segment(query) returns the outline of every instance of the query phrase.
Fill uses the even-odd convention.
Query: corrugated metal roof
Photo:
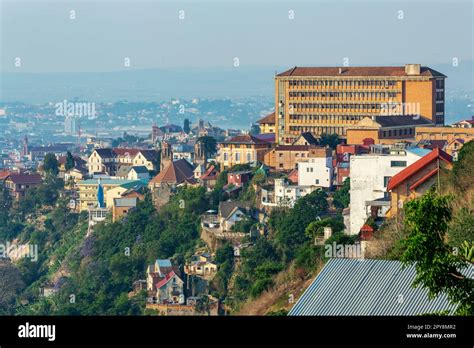
[[[350,316],[363,315],[372,316],[376,315],[397,316],[411,316],[448,310],[452,313],[455,309],[454,305],[450,304],[445,293],[432,300],[428,300],[428,291],[420,287],[416,288],[411,287],[416,275],[414,266],[403,268],[401,262],[388,260],[331,258],[287,315],[294,316]],[[468,276],[472,277],[474,273],[474,266],[468,269]]]

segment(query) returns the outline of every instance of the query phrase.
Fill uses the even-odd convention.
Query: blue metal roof
[[[160,267],[172,267],[171,261],[168,259],[157,259],[156,261],[156,265],[158,265]]]
[[[445,293],[432,300],[428,300],[428,291],[420,287],[416,288],[412,287],[416,274],[414,266],[403,268],[401,262],[388,260],[331,258],[290,311],[288,316],[352,316],[363,315],[372,316],[376,315],[397,316],[411,316],[448,310],[451,314],[457,307],[450,303]],[[472,278],[474,273],[474,267],[471,266],[467,271],[467,275]]]
[[[411,147],[413,148],[408,148],[406,151],[410,152],[421,157],[423,157],[428,154],[432,151],[431,149],[427,149],[418,147]]]

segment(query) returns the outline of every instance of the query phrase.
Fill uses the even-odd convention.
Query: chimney
[[[342,68],[339,68],[339,74],[342,74]]]
[[[419,64],[405,64],[405,73],[408,75],[420,75],[421,69],[421,65]]]

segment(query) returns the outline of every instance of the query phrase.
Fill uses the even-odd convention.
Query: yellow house
[[[275,112],[272,112],[256,122],[259,124],[261,134],[271,133],[275,133]]]
[[[415,133],[415,137],[417,141],[426,140],[446,140],[448,143],[455,139],[463,139],[465,143],[469,141],[474,139],[474,128],[450,127],[416,127]]]
[[[113,198],[118,198],[117,193],[122,191],[122,193],[135,186],[146,186],[146,183],[140,180],[109,179],[101,179],[101,184],[103,188],[104,196],[104,201],[107,207],[112,207]],[[98,179],[89,179],[81,181],[77,185],[79,192],[79,210],[82,211],[86,210],[91,207],[97,207]],[[120,187],[124,190],[117,190],[113,190]],[[109,192],[111,197],[109,200]]]
[[[248,134],[242,135],[236,136],[219,144],[219,154],[217,159],[220,165],[221,171],[228,169],[237,164],[241,164],[263,162],[265,153],[271,150],[272,146],[272,143]]]
[[[452,169],[452,157],[438,148],[434,148],[431,152],[410,165],[388,180],[387,191],[390,192],[390,207],[385,216],[392,217],[398,214],[404,203],[408,200],[416,198],[424,194],[430,187],[436,183],[438,174],[441,168]]]

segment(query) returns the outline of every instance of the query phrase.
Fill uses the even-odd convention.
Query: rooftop
[[[409,77],[405,71],[405,66],[377,67],[298,67],[296,66],[275,76],[280,77],[294,77],[292,76],[301,77],[324,76],[333,77],[373,77]],[[420,70],[420,75],[416,75],[414,76],[439,77],[446,77],[446,76],[428,67],[422,66]]]
[[[430,300],[426,289],[420,287],[414,288],[413,284],[416,274],[414,266],[404,268],[400,261],[367,259],[332,258],[328,261],[319,274],[313,281],[290,311],[288,316],[355,316],[359,315],[376,316],[411,316],[447,310],[452,313],[455,309],[454,305],[449,302],[445,294]],[[470,266],[466,271],[467,275],[472,278],[474,271],[474,267]]]

